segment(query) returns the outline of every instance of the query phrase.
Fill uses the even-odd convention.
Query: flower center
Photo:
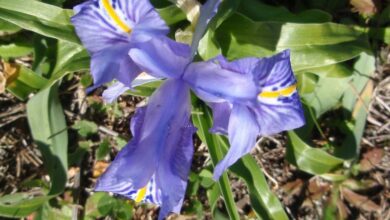
[[[258,96],[261,98],[277,98],[281,96],[288,96],[295,92],[297,87],[296,84],[294,84],[290,86],[286,88],[285,88],[275,91],[262,91]]]
[[[138,203],[142,201],[145,196],[146,192],[147,191],[146,186],[144,187],[139,190],[138,191],[137,195],[135,199],[135,203],[136,202]]]
[[[132,29],[124,22],[121,19],[115,11],[115,10],[111,5],[109,1],[110,0],[102,0],[102,3],[104,8],[107,12],[110,17],[119,27],[121,29],[125,32],[127,33],[131,33]]]

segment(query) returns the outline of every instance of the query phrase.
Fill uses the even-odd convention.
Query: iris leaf
[[[33,197],[27,193],[16,193],[14,194],[6,195],[0,198],[0,216],[2,216],[12,218],[21,218],[26,216],[30,214],[38,209],[45,203],[50,199],[53,197],[49,196],[43,196]]]
[[[288,131],[288,137],[289,143],[287,147],[287,152],[286,157],[289,162],[297,166],[301,170],[315,175],[319,175],[327,173],[339,167],[343,164],[344,160],[331,155],[320,149],[311,147],[306,143],[293,131]]]
[[[220,145],[218,141],[214,135],[209,134],[208,130],[211,128],[211,121],[203,115],[195,114],[193,117],[193,122],[198,129],[197,133],[200,138],[208,147],[209,151],[212,161],[214,167],[222,158],[223,156]],[[228,213],[231,219],[237,220],[240,219],[237,211],[229,181],[228,177],[225,172],[221,177],[219,181],[219,185],[222,196],[223,196]]]
[[[27,116],[32,135],[42,154],[45,167],[50,177],[51,183],[51,187],[49,195],[56,195],[64,191],[67,179],[68,159],[67,160],[68,137],[67,128],[63,111],[58,95],[58,84],[54,84],[53,86],[43,90],[34,96],[27,104]]]
[[[222,52],[230,60],[251,56],[260,57],[269,56],[286,49],[290,49],[292,54],[291,59],[294,70],[299,71],[312,68],[326,66],[338,63],[352,59],[358,56],[361,52],[370,50],[369,49],[366,33],[345,25],[333,23],[305,24],[277,22],[255,22],[240,14],[234,14],[226,20],[216,29],[215,38],[202,39],[205,40],[199,49],[203,58],[208,59],[218,55],[218,50],[207,45],[213,45],[221,48]]]
[[[70,22],[70,18],[73,12],[70,10],[64,9],[48,4],[33,0],[0,0],[0,18],[16,25],[24,29],[28,30],[47,36],[79,44],[80,42],[74,31],[73,25]]]

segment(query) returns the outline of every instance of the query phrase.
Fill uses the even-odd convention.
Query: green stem
[[[210,120],[207,120],[207,116],[205,114],[207,112],[206,106],[202,105],[200,109],[204,114],[197,114],[193,115],[193,119],[194,123],[199,129],[197,133],[201,139],[205,142],[208,148],[211,158],[214,167],[223,157],[223,153],[221,151],[221,146],[219,146],[219,141],[217,140],[215,135],[211,135],[208,131],[211,127]],[[228,177],[225,172],[218,181],[221,192],[225,202],[226,206],[230,219],[234,220],[238,220],[240,219],[239,215],[237,211],[229,181]]]

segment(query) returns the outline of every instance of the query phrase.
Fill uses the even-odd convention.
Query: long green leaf
[[[198,129],[197,134],[201,139],[208,147],[209,151],[212,161],[214,167],[221,160],[223,156],[219,143],[215,136],[209,134],[208,131],[210,127],[211,129],[211,124],[209,120],[202,115],[196,114],[193,117],[193,121]],[[228,213],[231,219],[237,220],[240,219],[236,207],[229,182],[228,177],[225,172],[219,179],[219,186],[225,202]]]
[[[244,14],[253,20],[258,21],[279,21],[283,22],[306,23],[318,23],[329,22],[332,20],[332,16],[328,13],[320,10],[315,9],[309,10],[304,11],[298,14],[294,14],[290,12],[287,8],[278,6],[272,6],[261,2],[256,0],[241,0],[240,6],[238,10],[239,13]]]
[[[251,56],[261,57],[271,55],[286,49],[290,49],[292,54],[291,59],[292,64],[295,71],[300,71],[306,69],[325,66],[334,64],[348,60],[358,56],[363,51],[368,50],[368,42],[365,33],[348,26],[334,23],[308,24],[303,24],[276,22],[254,22],[247,18],[239,14],[234,14],[225,21],[216,31],[216,38],[221,48],[224,55],[229,59],[234,59]],[[203,48],[204,52],[207,56],[202,58],[208,59],[216,55],[217,50],[208,51],[208,48]]]
[[[27,104],[27,116],[32,135],[39,148],[42,153],[45,167],[50,176],[51,184],[49,195],[55,195],[64,191],[67,178],[67,173],[68,163],[67,159],[68,137],[67,128],[63,111],[58,95],[58,84],[54,84],[53,86],[46,89],[35,95]]]
[[[35,211],[48,201],[48,200],[52,198],[51,196],[45,196],[33,197],[27,193],[14,193],[16,194],[7,195],[0,198],[0,216],[12,218],[21,218],[26,216],[30,214]]]
[[[37,1],[33,0],[0,0],[0,18],[19,26],[22,28],[47,36],[59,39],[76,43],[80,43],[80,42],[74,31],[73,25],[69,22],[73,11],[64,9]]]

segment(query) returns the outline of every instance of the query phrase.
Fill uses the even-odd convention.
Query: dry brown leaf
[[[384,150],[381,148],[375,148],[368,151],[364,154],[362,159],[360,162],[360,170],[363,171],[368,171],[372,169],[381,162],[382,159],[384,155]]]
[[[3,93],[5,90],[7,85],[8,85],[18,77],[20,66],[16,64],[6,63],[8,62],[2,62],[3,67],[3,71],[1,72],[0,73],[0,93]]]
[[[338,219],[347,219],[347,218],[350,213],[350,211],[343,201],[339,200],[338,199],[336,204],[338,209],[338,213],[340,218]]]
[[[6,84],[6,79],[3,73],[1,71],[0,74],[0,94],[5,92]]]
[[[102,161],[97,161],[94,166],[93,169],[93,177],[97,178],[98,177],[104,173],[104,172],[107,168],[109,164],[109,163]]]
[[[353,7],[352,11],[354,12],[358,12],[363,15],[366,16],[371,16],[375,14],[378,10],[378,8],[377,8],[374,0],[351,0],[350,3]]]
[[[323,195],[329,191],[330,187],[330,185],[326,182],[319,180],[321,179],[316,178],[312,178],[309,182],[308,189],[311,195],[310,194],[311,199],[316,200],[320,199]]]
[[[341,193],[346,201],[347,201],[352,205],[356,207],[365,211],[372,212],[376,212],[380,211],[380,206],[379,206],[367,197],[356,193],[351,190],[347,189],[349,188],[342,187],[341,189]]]

